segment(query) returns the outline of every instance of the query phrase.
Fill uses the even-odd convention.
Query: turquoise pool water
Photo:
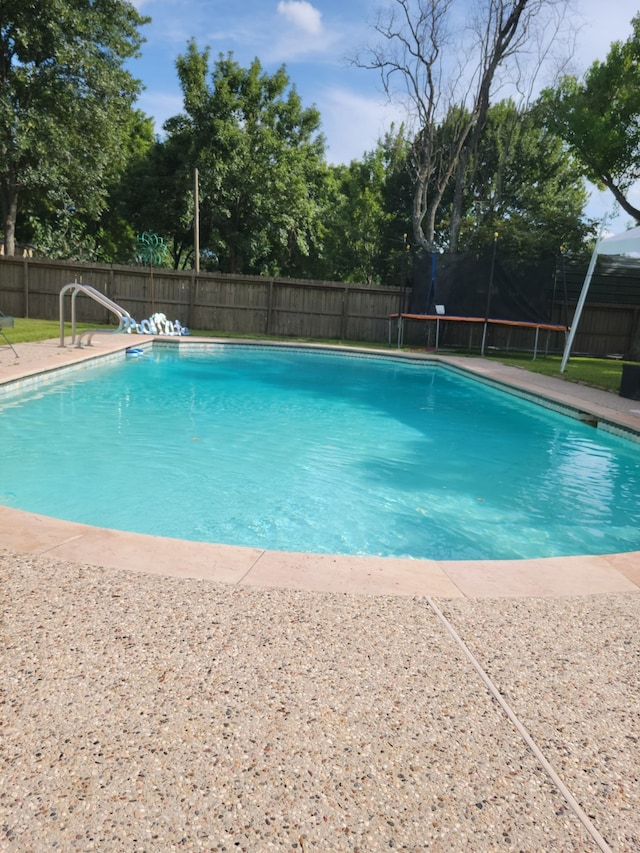
[[[75,372],[34,390],[0,397],[0,504],[99,526],[180,538],[284,550],[440,559],[503,559],[640,550],[640,446],[466,377],[443,366],[384,357],[359,357],[322,351],[233,344],[181,350],[163,347],[136,359],[129,358]]]

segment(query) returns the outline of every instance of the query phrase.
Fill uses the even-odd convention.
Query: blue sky
[[[373,148],[398,111],[388,104],[380,91],[375,73],[355,68],[347,62],[347,54],[365,42],[371,32],[366,22],[374,17],[378,0],[241,0],[237,3],[217,0],[133,0],[140,12],[152,18],[152,23],[142,29],[147,41],[142,50],[142,57],[131,64],[131,70],[147,87],[138,104],[146,114],[154,116],[158,130],[166,118],[181,110],[181,96],[175,68],[175,58],[185,51],[188,39],[193,36],[200,48],[210,46],[212,59],[231,50],[237,62],[246,67],[256,56],[267,71],[272,72],[284,64],[306,107],[315,105],[321,112],[323,133],[327,139],[327,157],[332,162],[348,162]]]
[[[246,67],[256,56],[269,73],[284,64],[306,107],[314,105],[320,110],[329,163],[347,162],[374,148],[377,140],[394,120],[399,123],[405,117],[399,106],[387,103],[376,74],[353,66],[347,59],[359,48],[371,43],[376,12],[386,0],[219,0],[131,0],[141,13],[153,19],[142,31],[146,38],[141,57],[130,63],[130,70],[146,86],[137,106],[154,119],[158,133],[167,118],[181,111],[182,99],[174,63],[179,54],[184,53],[188,40],[194,36],[199,48],[210,47],[212,59],[231,50],[237,62]],[[640,11],[640,0],[573,0],[573,31],[576,43],[573,61],[573,72],[580,74],[596,59],[604,59],[613,40],[625,40],[631,34],[630,19]],[[610,194],[593,192],[588,214],[599,218],[613,209]],[[474,0],[456,0],[462,9],[472,4]],[[632,199],[640,205],[640,187]]]

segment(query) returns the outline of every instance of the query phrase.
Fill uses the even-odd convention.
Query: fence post
[[[345,286],[343,289],[342,312],[340,334],[340,340],[342,341],[346,339],[347,326],[349,317],[348,311],[349,305],[349,287]]]
[[[634,307],[630,327],[630,332],[625,349],[625,356],[633,360],[636,360],[640,358],[640,309]]]
[[[191,276],[191,282],[188,306],[188,313],[186,325],[191,328],[193,320],[193,316],[195,305],[197,285],[196,271],[194,267]]]
[[[266,319],[266,323],[265,334],[267,335],[271,334],[272,322],[273,302],[274,284],[273,277],[269,281],[268,298]]]
[[[25,255],[23,259],[23,277],[24,299],[24,317],[29,319],[29,278],[28,257]]]

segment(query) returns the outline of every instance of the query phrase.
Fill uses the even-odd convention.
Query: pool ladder
[[[92,346],[91,341],[94,334],[99,333],[114,334],[122,332],[132,321],[130,313],[92,286],[74,282],[62,286],[59,296],[60,332],[60,347],[65,347],[64,320],[64,296],[71,291],[71,343],[78,348],[82,348],[82,338],[87,337],[87,346]],[[106,332],[103,328],[84,331],[79,335],[76,344],[76,298],[79,293],[85,294],[113,313],[118,319],[118,328]],[[125,317],[131,322],[126,323]]]

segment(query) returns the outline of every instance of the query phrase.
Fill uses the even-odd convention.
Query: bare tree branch
[[[526,90],[525,71],[531,56],[538,55],[537,72],[571,0],[478,0],[475,15],[468,17],[468,5],[457,0],[393,0],[391,7],[380,15],[373,27],[380,41],[354,62],[361,67],[378,70],[387,97],[404,102],[412,123],[415,188],[413,210],[414,241],[427,250],[433,250],[436,217],[447,188],[456,176],[462,196],[467,161],[482,135],[494,88],[510,76],[512,86]],[[454,244],[457,239],[456,223],[452,222],[451,234]]]

